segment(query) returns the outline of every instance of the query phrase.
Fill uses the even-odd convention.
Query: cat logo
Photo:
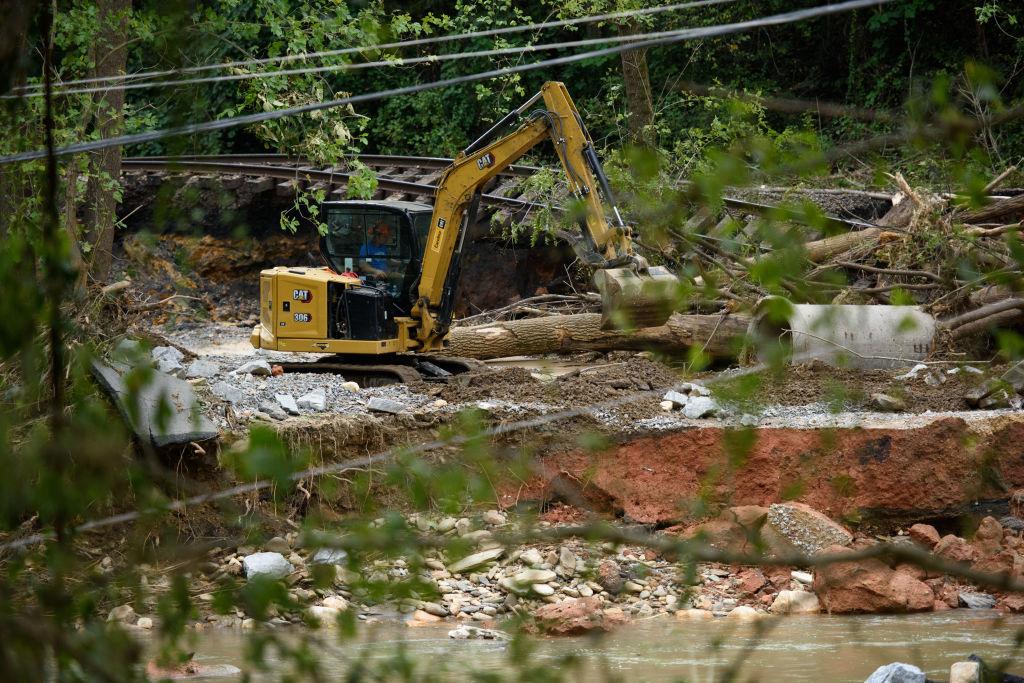
[[[479,158],[476,163],[479,170],[482,170],[493,165],[494,163],[494,158],[491,153],[487,153]]]

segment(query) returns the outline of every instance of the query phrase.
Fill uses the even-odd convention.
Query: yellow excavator
[[[416,374],[409,366],[440,377],[466,368],[456,360],[427,354],[443,354],[452,317],[465,235],[474,222],[484,185],[543,141],[550,139],[578,205],[581,236],[573,246],[581,259],[595,270],[594,283],[602,294],[603,327],[610,328],[624,323],[638,327],[664,324],[671,312],[664,295],[678,281],[665,267],[651,266],[634,251],[632,232],[619,213],[591,139],[563,83],[548,81],[536,95],[501,119],[455,158],[439,180],[434,205],[395,201],[328,201],[321,204],[321,216],[327,227],[319,246],[327,268],[277,267],[260,272],[260,322],[251,335],[252,346],[268,350],[336,354],[330,361],[313,365],[326,371],[354,372],[369,366],[402,382]],[[513,132],[501,136],[502,131],[522,121]]]

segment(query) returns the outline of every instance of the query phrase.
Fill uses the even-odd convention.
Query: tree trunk
[[[91,246],[89,277],[95,283],[105,283],[109,276],[116,219],[116,188],[120,182],[121,162],[121,147],[110,147],[91,153],[90,158],[90,173],[86,190],[85,223],[87,227],[86,240]],[[95,64],[93,75],[102,78],[125,74],[127,54],[127,24],[132,0],[100,0],[97,7],[100,29],[97,36],[93,55]],[[124,91],[120,89],[110,89],[94,94],[95,118],[95,130],[103,139],[120,134],[123,119]]]
[[[620,52],[627,109],[627,121],[630,143],[637,146],[650,147],[654,146],[652,127],[654,120],[653,104],[645,49],[634,49]],[[634,22],[628,21],[619,25],[618,32],[622,36],[636,35],[640,30]]]
[[[728,315],[690,315],[674,314],[664,326],[639,329],[631,332],[600,329],[601,315],[594,313],[534,318],[452,329],[449,334],[449,348],[445,351],[451,355],[482,359],[524,355],[586,351],[631,350],[656,350],[680,354],[696,346],[713,358],[734,358],[738,352],[738,342],[745,334],[749,320],[746,316]]]

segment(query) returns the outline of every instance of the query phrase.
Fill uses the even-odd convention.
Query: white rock
[[[236,375],[270,376],[272,373],[272,369],[268,361],[261,359],[256,359],[245,363],[233,371]]]
[[[539,551],[534,548],[529,548],[520,555],[520,560],[525,564],[532,567],[542,564],[544,560]]]
[[[952,665],[950,670],[949,683],[981,683],[981,667],[979,662],[969,661],[956,662]]]
[[[324,388],[318,388],[298,398],[296,402],[299,408],[304,408],[318,411],[322,411],[326,410],[327,402],[326,392]]]
[[[577,564],[577,557],[568,547],[562,546],[559,551],[559,566],[563,568],[566,572],[572,573],[575,571]]]
[[[905,374],[896,376],[895,379],[902,380],[915,379],[920,372],[929,368],[926,364],[917,364],[911,368],[912,369]]]
[[[310,614],[316,618],[324,626],[336,626],[337,618],[341,611],[340,610],[324,606],[310,606],[309,609]]]
[[[491,629],[486,629],[465,625],[448,632],[448,637],[457,640],[475,639],[496,640],[507,640],[511,637],[504,632]]]
[[[293,565],[279,552],[262,552],[246,556],[243,560],[243,568],[246,578],[250,580],[259,576],[263,576],[275,579],[283,578],[291,573],[294,569]]]
[[[820,612],[820,604],[816,594],[808,591],[803,591],[783,590],[777,595],[770,608],[771,612],[777,614],[797,614],[816,613]]]
[[[144,630],[150,630],[153,628],[154,624],[153,620],[149,617],[140,617],[136,623],[137,627]]]
[[[282,409],[287,413],[293,415],[300,415],[300,410],[294,398],[291,394],[275,394],[275,398]]]
[[[107,620],[109,622],[117,622],[127,624],[133,624],[136,620],[136,612],[131,604],[123,604],[110,610]]]
[[[349,602],[342,596],[335,595],[333,596],[329,596],[323,599],[322,604],[325,607],[338,611],[346,611],[349,607]]]
[[[556,575],[554,571],[543,569],[525,569],[518,572],[511,577],[515,583],[523,585],[539,583],[546,583],[555,579]]]
[[[499,510],[488,510],[482,515],[482,519],[485,524],[492,526],[504,525],[507,521],[507,516]]]
[[[732,609],[726,616],[728,618],[743,620],[755,619],[760,617],[760,613],[753,608],[745,605],[741,605]]]
[[[185,369],[180,362],[184,359],[184,354],[176,348],[167,346],[159,346],[152,349],[151,356],[159,371],[181,378],[186,378]]]
[[[666,412],[670,412],[674,409],[675,405],[672,401],[665,400],[660,402],[660,409]]]
[[[811,585],[813,582],[813,575],[810,573],[797,570],[793,570],[791,573],[791,578],[797,581],[802,584],[807,585]]]
[[[406,406],[401,402],[379,397],[372,397],[367,403],[367,408],[372,411],[394,414],[399,414],[406,411]]]
[[[186,378],[192,379],[195,378],[211,378],[215,376],[220,372],[220,368],[218,364],[210,360],[204,359],[198,359],[193,361],[187,366],[186,373]]]
[[[692,396],[683,408],[683,415],[689,419],[698,419],[713,415],[718,411],[718,405],[712,398],[703,396]]]
[[[669,390],[663,397],[663,402],[670,402],[673,406],[684,407],[688,402],[690,397],[686,394],[673,390]]]
[[[692,608],[677,611],[675,614],[676,619],[683,620],[710,620],[714,618],[714,616],[712,612],[708,610]]]
[[[344,550],[327,548],[321,548],[315,553],[310,561],[313,564],[344,565],[347,561],[347,554]]]
[[[480,551],[465,557],[449,565],[447,569],[453,574],[462,573],[485,563],[496,559],[504,553],[504,548],[498,547]]]
[[[531,587],[532,591],[537,594],[543,596],[549,596],[554,594],[555,590],[550,586],[546,584],[532,584]]]
[[[711,396],[711,391],[705,386],[700,384],[694,383],[689,383],[689,393],[691,396],[705,396],[703,397]]]
[[[339,386],[343,389],[354,393],[359,391],[360,389],[359,385],[353,381],[346,381]]]
[[[923,671],[917,667],[912,665],[897,662],[885,665],[875,670],[865,683],[926,683],[926,677]]]
[[[224,381],[219,381],[211,386],[211,391],[216,395],[232,404],[239,404],[244,398],[244,394],[241,389]]]

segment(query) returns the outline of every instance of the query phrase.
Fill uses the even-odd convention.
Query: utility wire
[[[274,77],[356,70],[368,68],[409,66],[417,64],[528,53],[551,50],[558,50],[607,43],[621,43],[673,36],[693,29],[674,29],[664,31],[630,35],[593,38],[574,41],[496,48],[471,52],[463,52],[357,63],[351,63],[292,69],[245,73],[190,79],[170,80],[58,90],[53,95],[68,95],[125,90],[141,89],[260,79]],[[36,93],[25,95],[5,95],[1,99],[41,96]]]
[[[747,21],[686,30],[663,38],[628,43],[598,50],[420,84],[351,96],[271,111],[237,116],[211,121],[73,144],[57,149],[56,154],[62,156],[122,145],[136,144],[171,137],[225,129],[336,107],[415,93],[549,67],[558,66],[619,53],[631,49],[647,49],[695,39],[726,35],[756,28],[785,24],[885,4],[893,0],[849,0],[838,4],[798,10]],[[45,149],[0,156],[0,165],[43,158],[46,154]]]
[[[229,68],[281,63],[291,61],[338,56],[376,50],[393,49],[423,45],[437,44],[461,40],[598,22],[614,19],[649,15],[698,7],[730,3],[737,0],[697,0],[683,3],[567,19],[498,28],[457,34],[414,39],[383,44],[353,47],[334,50],[285,55],[274,57],[228,62],[176,69],[63,81],[62,86],[109,82],[127,81],[208,71]],[[14,92],[26,92],[41,88],[40,84],[14,88]]]

